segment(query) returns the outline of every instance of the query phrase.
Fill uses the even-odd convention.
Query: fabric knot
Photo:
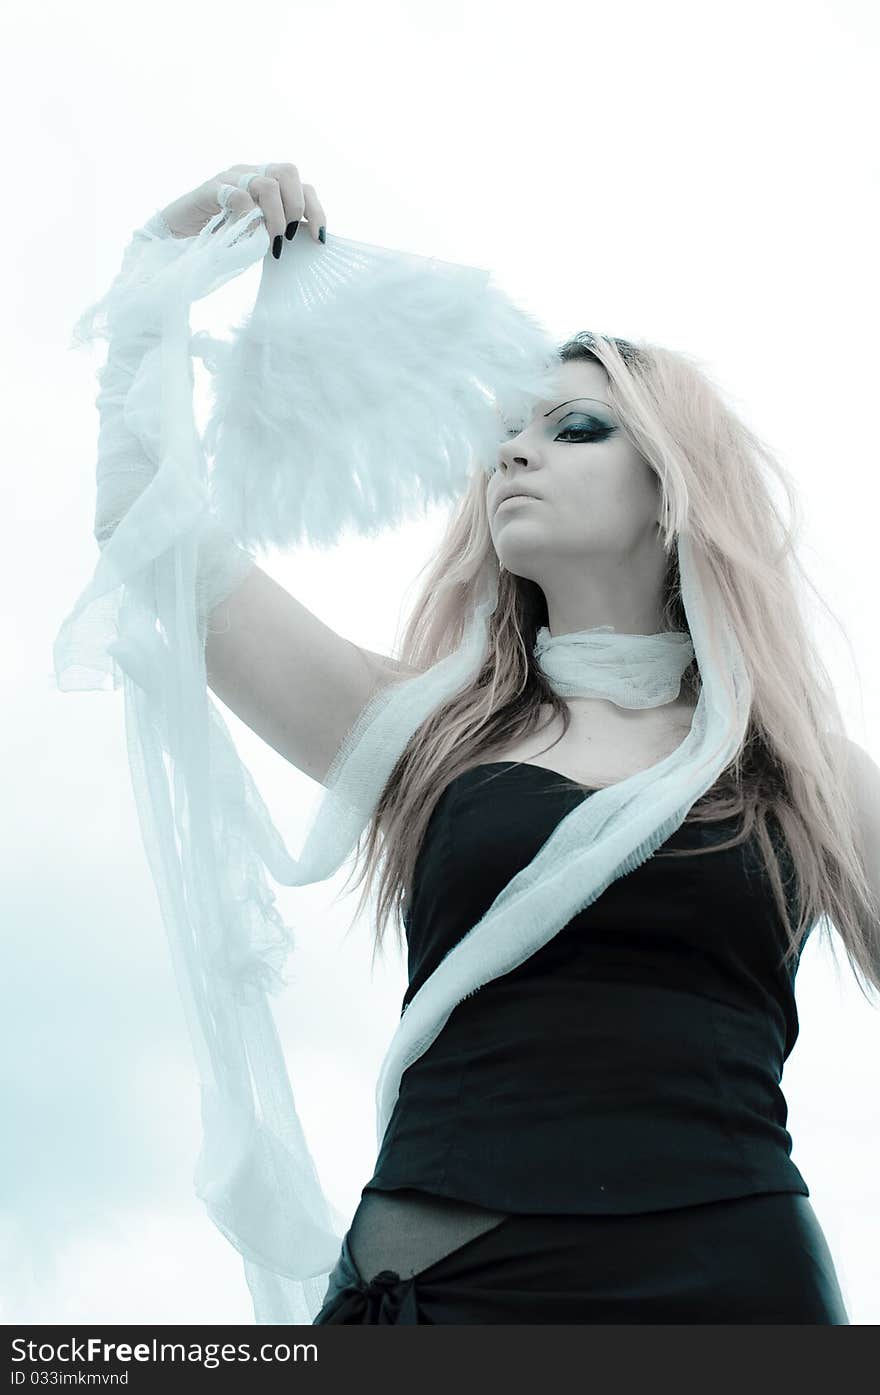
[[[366,1286],[364,1292],[369,1297],[381,1297],[383,1293],[393,1288],[400,1283],[400,1275],[394,1271],[387,1269],[378,1272]]]

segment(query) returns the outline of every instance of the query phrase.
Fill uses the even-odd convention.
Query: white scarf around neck
[[[652,634],[622,633],[610,625],[602,625],[553,637],[545,625],[538,629],[533,651],[539,667],[558,696],[565,697],[591,697],[609,700],[621,707],[637,709],[659,706],[672,701],[679,695],[682,677],[693,659],[694,651],[689,634],[677,631],[663,631]]]

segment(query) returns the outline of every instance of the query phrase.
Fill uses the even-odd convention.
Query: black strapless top
[[[460,1002],[431,1046],[406,1070],[368,1189],[413,1188],[511,1212],[636,1213],[772,1191],[811,1193],[794,1163],[780,1076],[799,1032],[793,984],[798,962],[782,967],[787,938],[754,839],[727,851],[666,859],[665,848],[695,849],[730,838],[737,820],[684,824],[643,865],[617,880],[530,958]],[[450,782],[433,811],[419,854],[406,917],[409,978],[404,1007],[452,947],[479,920],[514,874],[532,859],[564,816],[592,792],[546,767],[505,761],[477,765]],[[789,886],[794,873],[779,829],[783,876]]]

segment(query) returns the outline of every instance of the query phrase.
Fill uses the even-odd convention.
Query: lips
[[[512,500],[517,500],[528,499],[533,500],[537,497],[532,495],[523,493],[514,493],[512,494],[506,495],[500,500],[496,506],[496,512],[506,503]]]

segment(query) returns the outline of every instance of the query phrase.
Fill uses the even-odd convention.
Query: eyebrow
[[[569,405],[570,402],[585,401],[594,402],[604,406],[611,410],[610,405],[598,399],[591,399],[583,397],[577,397],[566,402],[558,404],[547,412],[543,414],[545,418],[550,415],[562,406]]]

